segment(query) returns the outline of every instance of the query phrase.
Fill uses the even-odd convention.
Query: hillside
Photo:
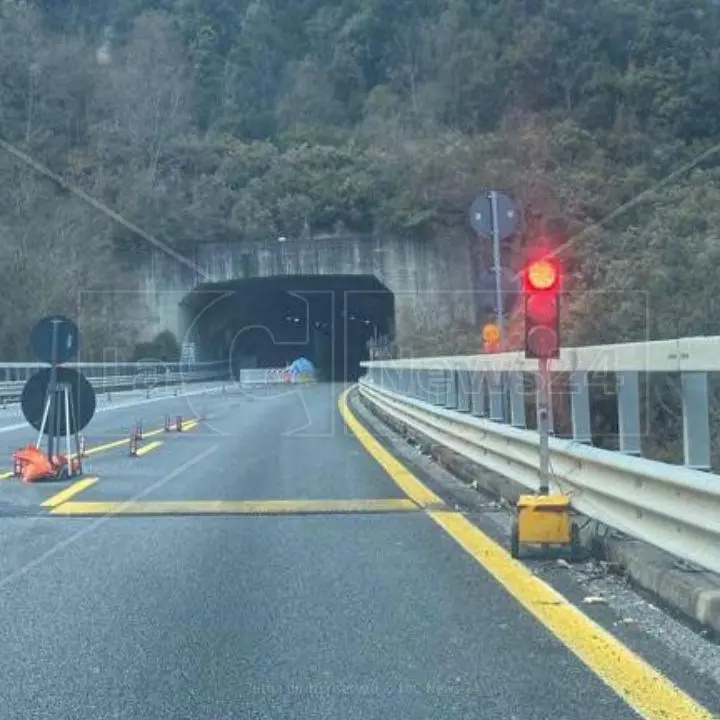
[[[426,235],[442,230],[449,237],[468,238],[467,209],[477,187],[504,187],[520,201],[529,233],[548,218],[563,217],[573,240],[568,258],[574,301],[568,315],[568,338],[578,344],[719,331],[712,302],[718,286],[720,182],[715,144],[720,140],[720,8],[699,0],[352,0],[124,0],[106,4],[81,0],[0,1],[0,137],[179,250],[201,237],[241,239],[272,233],[288,235],[339,230]],[[90,319],[97,290],[131,284],[133,255],[141,254],[145,243],[57,188],[4,152],[0,156],[0,280],[5,290],[0,306],[0,343],[11,352],[28,320],[52,305],[75,307],[79,286]],[[475,349],[476,338],[451,328],[438,342],[459,351]],[[100,348],[116,340],[104,320],[91,329],[93,347]],[[55,270],[41,302],[33,285],[50,267]]]

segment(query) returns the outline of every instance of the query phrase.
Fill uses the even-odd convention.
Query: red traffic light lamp
[[[559,317],[560,311],[559,292],[561,273],[559,262],[554,258],[546,256],[530,260],[524,271],[525,289],[525,358],[545,360],[559,357],[560,347],[560,332]]]
[[[526,289],[533,291],[548,291],[553,289],[558,285],[559,279],[559,269],[557,263],[550,259],[542,258],[529,263],[525,273],[526,281]]]

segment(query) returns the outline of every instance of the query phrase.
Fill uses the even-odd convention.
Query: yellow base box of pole
[[[511,533],[511,555],[518,558],[520,545],[570,545],[576,551],[578,543],[577,528],[571,519],[571,510],[568,496],[560,494],[553,495],[521,495],[516,506],[516,516]]]

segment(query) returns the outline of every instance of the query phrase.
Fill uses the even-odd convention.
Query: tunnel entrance
[[[198,361],[227,360],[233,377],[237,377],[241,368],[285,367],[298,357],[306,357],[316,366],[320,381],[354,381],[360,376],[360,362],[368,359],[371,347],[385,345],[394,335],[394,297],[391,291],[372,275],[308,275],[245,279],[199,285],[180,303],[188,340],[194,342]]]

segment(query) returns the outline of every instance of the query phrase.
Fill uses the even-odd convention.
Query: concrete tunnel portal
[[[360,375],[360,362],[368,358],[370,345],[393,337],[395,309],[393,293],[373,275],[294,275],[247,279],[201,284],[191,291],[180,304],[186,339],[195,343],[197,359],[201,361],[227,360],[233,378],[238,378],[240,368],[285,367],[300,355],[307,358],[317,367],[318,379],[325,381],[355,381]]]

